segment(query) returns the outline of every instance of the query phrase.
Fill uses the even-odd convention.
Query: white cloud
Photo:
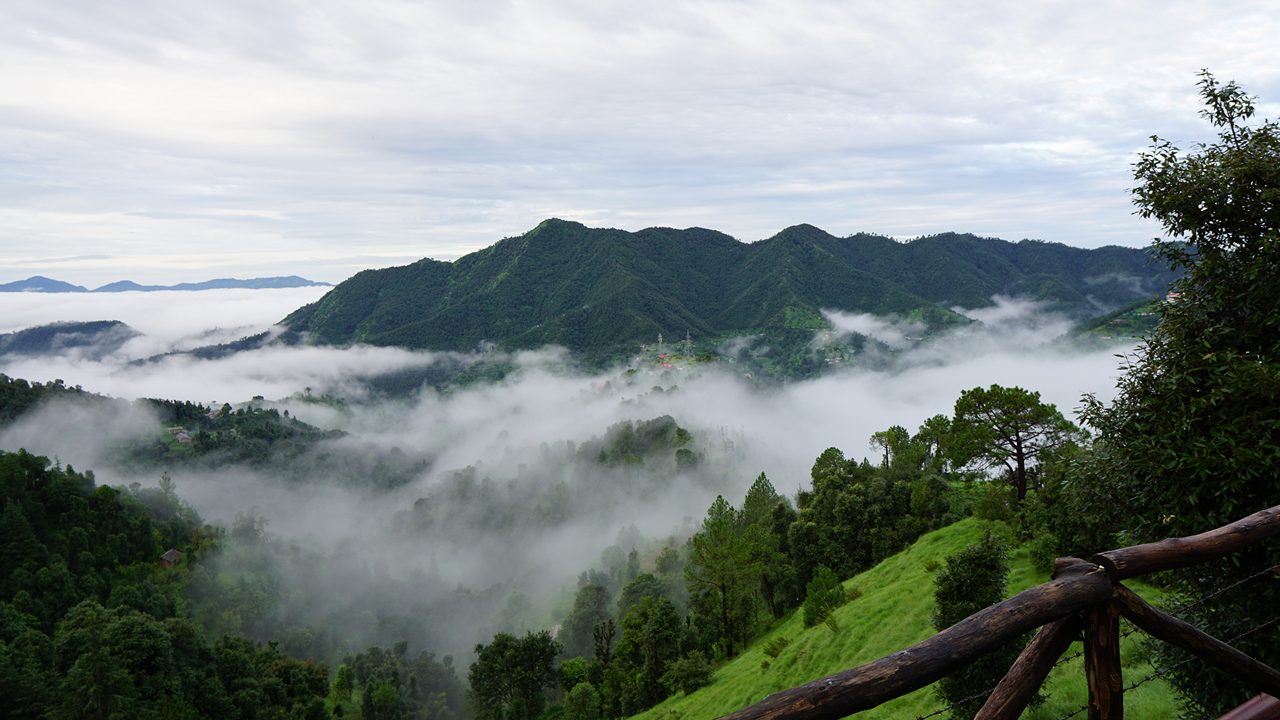
[[[924,329],[924,324],[893,320],[868,314],[852,314],[831,310],[822,310],[822,316],[833,326],[835,338],[844,337],[855,334],[863,335],[883,343],[893,348],[902,348],[908,345],[913,336],[919,338]]]
[[[1273,102],[1280,96],[1280,20],[1265,1],[1222,6],[1207,2],[1086,5],[1040,2],[997,8],[927,1],[907,8],[867,2],[713,2],[597,7],[575,2],[485,5],[379,0],[356,7],[326,0],[299,5],[136,1],[105,6],[68,2],[15,3],[0,10],[0,90],[8,100],[0,113],[0,241],[6,256],[32,258],[105,254],[129,263],[137,280],[176,281],[177,267],[246,264],[275,275],[309,267],[320,279],[339,280],[361,265],[351,256],[456,257],[557,215],[631,229],[654,225],[703,225],[752,241],[802,221],[842,234],[865,230],[908,236],[951,230],[1082,244],[1143,244],[1156,228],[1131,215],[1126,191],[1131,157],[1154,131],[1186,143],[1209,135],[1198,117],[1193,73],[1206,66]],[[81,262],[4,268],[2,281],[54,269],[85,285],[118,279],[118,266]]]
[[[164,351],[175,345],[184,346],[183,339],[197,337],[212,328],[243,330],[236,338],[263,331],[301,306],[319,299],[329,289],[325,286],[266,290],[229,289],[192,292],[172,291],[105,293],[0,293],[0,333],[56,322],[102,320],[116,320],[124,322],[150,338],[154,345],[143,353],[126,353],[130,359]]]

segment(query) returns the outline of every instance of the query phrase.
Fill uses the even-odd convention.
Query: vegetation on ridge
[[[826,326],[822,310],[900,317],[934,327],[962,321],[949,307],[986,307],[995,295],[1024,296],[1075,316],[1091,316],[1161,292],[1175,275],[1150,263],[1145,251],[1113,247],[1088,250],[1035,241],[1010,242],[957,234],[931,236],[904,243],[872,234],[838,238],[806,224],[788,228],[769,239],[748,245],[711,230],[652,228],[633,233],[552,219],[525,233],[449,263],[425,259],[408,266],[361,272],[283,320],[294,339],[305,333],[314,341],[333,344],[362,343],[445,350],[471,350],[488,341],[510,349],[559,344],[597,360],[623,355],[665,333],[669,340],[690,334],[702,342],[761,332],[772,340],[794,330],[812,331]]]

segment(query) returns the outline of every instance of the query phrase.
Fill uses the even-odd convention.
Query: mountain
[[[164,286],[152,285],[142,285],[129,280],[124,280],[107,284],[97,288],[92,292],[117,292],[140,291],[149,291],[164,290],[169,288]]]
[[[111,320],[57,323],[30,328],[0,335],[0,357],[7,355],[38,356],[62,354],[74,350],[87,357],[100,358],[118,349],[131,338],[138,336],[138,332],[123,322]]]
[[[24,280],[0,284],[0,292],[51,292],[55,293],[70,292],[88,292],[87,288],[46,277],[37,275]]]
[[[0,285],[0,292],[45,292],[54,293],[73,292],[188,291],[215,289],[275,289],[320,286],[330,286],[330,283],[312,281],[295,275],[286,276],[246,279],[224,278],[192,283],[181,283],[174,285],[144,285],[128,280],[112,282],[90,291],[84,287],[40,276],[34,276],[25,280]]]
[[[275,289],[320,286],[330,286],[330,283],[312,281],[295,275],[247,279],[223,278],[193,283],[181,283],[173,285],[142,285],[129,280],[113,282],[97,288],[92,292],[161,291],[195,291],[215,289]]]
[[[822,309],[905,317],[934,325],[964,321],[948,308],[988,306],[996,294],[1026,296],[1083,319],[1162,292],[1174,276],[1140,250],[1112,247],[1089,250],[1036,241],[1011,242],[960,234],[944,234],[905,242],[866,233],[840,239],[808,224],[788,228],[769,239],[747,245],[714,230],[653,228],[630,233],[551,218],[529,231],[449,263],[425,259],[407,266],[363,271],[283,320],[294,339],[307,332],[312,341],[332,344],[363,343],[443,350],[469,350],[486,341],[515,349],[554,343],[597,356],[627,351],[661,333],[674,340],[688,333],[702,340],[765,331],[825,328]]]
[[[194,283],[182,283],[158,289],[164,289],[182,291],[194,291],[214,289],[275,289],[320,286],[330,286],[331,283],[313,281],[294,275],[247,279],[223,278]]]

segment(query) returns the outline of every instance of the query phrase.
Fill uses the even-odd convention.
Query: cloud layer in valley
[[[1108,397],[1118,368],[1113,351],[1072,352],[1054,343],[1068,323],[1029,304],[1003,298],[990,308],[968,312],[981,322],[909,347],[889,347],[875,368],[845,367],[813,380],[761,387],[726,364],[642,364],[632,373],[620,368],[594,374],[577,373],[562,351],[551,349],[503,357],[518,368],[501,381],[441,392],[427,388],[411,396],[361,402],[361,378],[475,358],[383,348],[269,347],[209,361],[178,355],[139,365],[124,351],[100,360],[71,357],[0,362],[0,372],[33,380],[61,379],[110,395],[244,402],[254,395],[304,421],[348,433],[316,446],[313,477],[283,477],[255,465],[170,469],[180,494],[206,518],[229,526],[250,512],[264,518],[269,534],[300,542],[311,552],[334,553],[402,582],[424,582],[442,593],[459,585],[486,591],[465,622],[436,624],[422,639],[463,653],[499,626],[493,618],[516,587],[534,598],[520,621],[543,627],[555,621],[556,601],[627,527],[658,540],[690,531],[718,492],[738,504],[751,480],[763,470],[784,495],[808,485],[813,458],[832,445],[857,458],[868,454],[869,435],[896,423],[913,429],[933,414],[948,414],[960,390],[993,383],[1031,387],[1069,414],[1086,391]],[[103,482],[155,484],[160,470],[132,470],[113,464],[112,450],[149,432],[146,411],[50,405],[0,433],[0,449],[23,447],[96,472]],[[281,312],[251,303],[222,303],[216,293],[185,293],[178,296],[110,296],[80,310],[126,318],[133,303],[158,303],[192,324],[157,322],[156,344],[183,342],[211,322],[257,331]],[[638,467],[600,464],[596,445],[617,423],[646,421],[667,415],[692,433],[701,464],[679,468],[668,453]],[[912,328],[831,314],[837,328],[905,342]],[[311,598],[330,597],[315,615],[340,611],[334,603],[357,603],[349,588],[319,586],[320,580],[296,569]],[[404,483],[381,488],[378,474],[347,476],[343,467],[366,469],[391,456],[412,470]],[[518,512],[509,523],[496,519],[504,506],[545,519],[532,525]],[[346,404],[315,403],[298,396],[312,394],[346,396]],[[336,458],[364,454],[371,463],[342,465]],[[27,308],[27,321],[53,320]]]

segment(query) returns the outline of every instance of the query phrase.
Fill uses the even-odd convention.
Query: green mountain
[[[985,307],[996,294],[1029,297],[1076,317],[1088,318],[1163,291],[1174,275],[1149,261],[1146,251],[1113,247],[1089,250],[1035,241],[1011,242],[951,233],[902,242],[887,237],[861,234],[840,239],[808,224],[788,228],[769,239],[747,245],[713,230],[654,228],[631,232],[551,219],[525,233],[449,263],[425,259],[407,266],[361,272],[283,320],[294,339],[307,332],[313,341],[332,344],[363,343],[443,350],[469,350],[486,341],[508,348],[530,348],[553,342],[598,358],[629,351],[662,333],[672,340],[689,333],[700,340],[752,333],[826,327],[821,310],[901,316],[937,325],[963,321],[948,307]]]

